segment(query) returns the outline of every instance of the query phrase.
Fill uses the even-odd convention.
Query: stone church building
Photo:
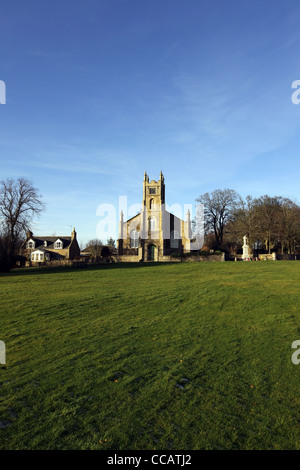
[[[170,255],[175,252],[182,253],[190,251],[191,233],[191,224],[189,210],[187,214],[186,222],[166,210],[165,201],[165,183],[163,175],[161,171],[159,181],[151,180],[145,171],[143,185],[143,192],[142,209],[138,214],[126,221],[123,220],[123,212],[120,213],[118,247],[118,258],[123,261],[166,261],[170,260]]]

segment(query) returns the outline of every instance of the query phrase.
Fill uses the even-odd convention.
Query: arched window
[[[151,232],[156,230],[156,219],[154,217],[150,217],[149,222],[149,231]]]
[[[178,248],[179,246],[179,234],[177,230],[173,230],[171,233],[170,242],[170,247],[173,248]]]
[[[139,232],[135,230],[132,230],[130,233],[130,247],[133,248],[138,248],[139,244]]]
[[[154,200],[152,197],[150,200],[150,210],[154,208]]]

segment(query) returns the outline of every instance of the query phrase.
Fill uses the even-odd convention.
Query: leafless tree
[[[235,212],[241,203],[241,199],[239,195],[235,190],[229,189],[217,189],[210,193],[206,193],[198,197],[197,201],[204,205],[204,212],[206,231],[208,233],[212,231],[215,237],[217,248],[221,247],[223,241],[224,229],[226,224],[232,219]]]
[[[252,248],[257,240],[257,237],[260,229],[257,214],[257,207],[254,200],[249,194],[244,201],[240,201],[242,202],[234,212],[233,216],[230,221],[226,224],[225,231],[225,235],[227,241],[231,247],[233,253],[236,253],[237,249],[241,247],[243,236],[246,235],[248,239],[248,245]]]
[[[268,253],[271,253],[271,249],[279,238],[279,217],[281,210],[281,197],[273,197],[266,195],[254,199],[254,204],[256,208],[256,218],[258,227],[257,238],[261,240],[264,244]]]
[[[101,257],[101,252],[103,245],[102,241],[98,239],[92,239],[87,242],[85,250],[87,250],[91,253],[91,257],[95,260],[94,261],[98,258]]]
[[[300,241],[300,207],[289,199],[280,196],[272,197],[265,195],[254,199],[249,195],[239,209],[235,212],[232,220],[226,225],[225,230],[226,240],[232,249],[240,248],[243,235],[247,236],[251,249],[268,251],[270,253],[273,248],[284,253],[284,252],[291,253],[295,250],[297,245]]]
[[[281,198],[281,209],[278,215],[278,225],[279,239],[281,247],[281,253],[286,252],[290,254],[296,250],[296,246],[300,240],[300,207],[294,202],[287,198]]]
[[[41,198],[37,190],[27,178],[18,178],[16,181],[12,179],[8,179],[0,182],[0,225],[2,241],[5,247],[7,260],[6,269],[10,269],[14,261],[18,244],[20,240],[30,228],[31,222],[34,216],[38,216],[44,208]]]

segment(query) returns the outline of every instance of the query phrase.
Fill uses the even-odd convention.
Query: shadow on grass
[[[60,273],[89,271],[108,270],[128,269],[139,268],[163,266],[165,267],[171,264],[178,264],[178,262],[121,262],[117,263],[107,263],[91,265],[79,266],[44,266],[36,267],[16,268],[7,273],[0,273],[0,277],[15,276],[39,275],[46,274],[55,274]]]

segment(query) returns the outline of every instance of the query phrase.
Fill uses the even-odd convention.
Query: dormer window
[[[47,241],[45,239],[44,243],[44,247],[47,247]]]
[[[27,248],[30,249],[34,249],[35,247],[35,242],[33,240],[29,240],[27,243]]]
[[[61,249],[63,248],[63,244],[61,240],[58,239],[54,244],[54,249]]]

